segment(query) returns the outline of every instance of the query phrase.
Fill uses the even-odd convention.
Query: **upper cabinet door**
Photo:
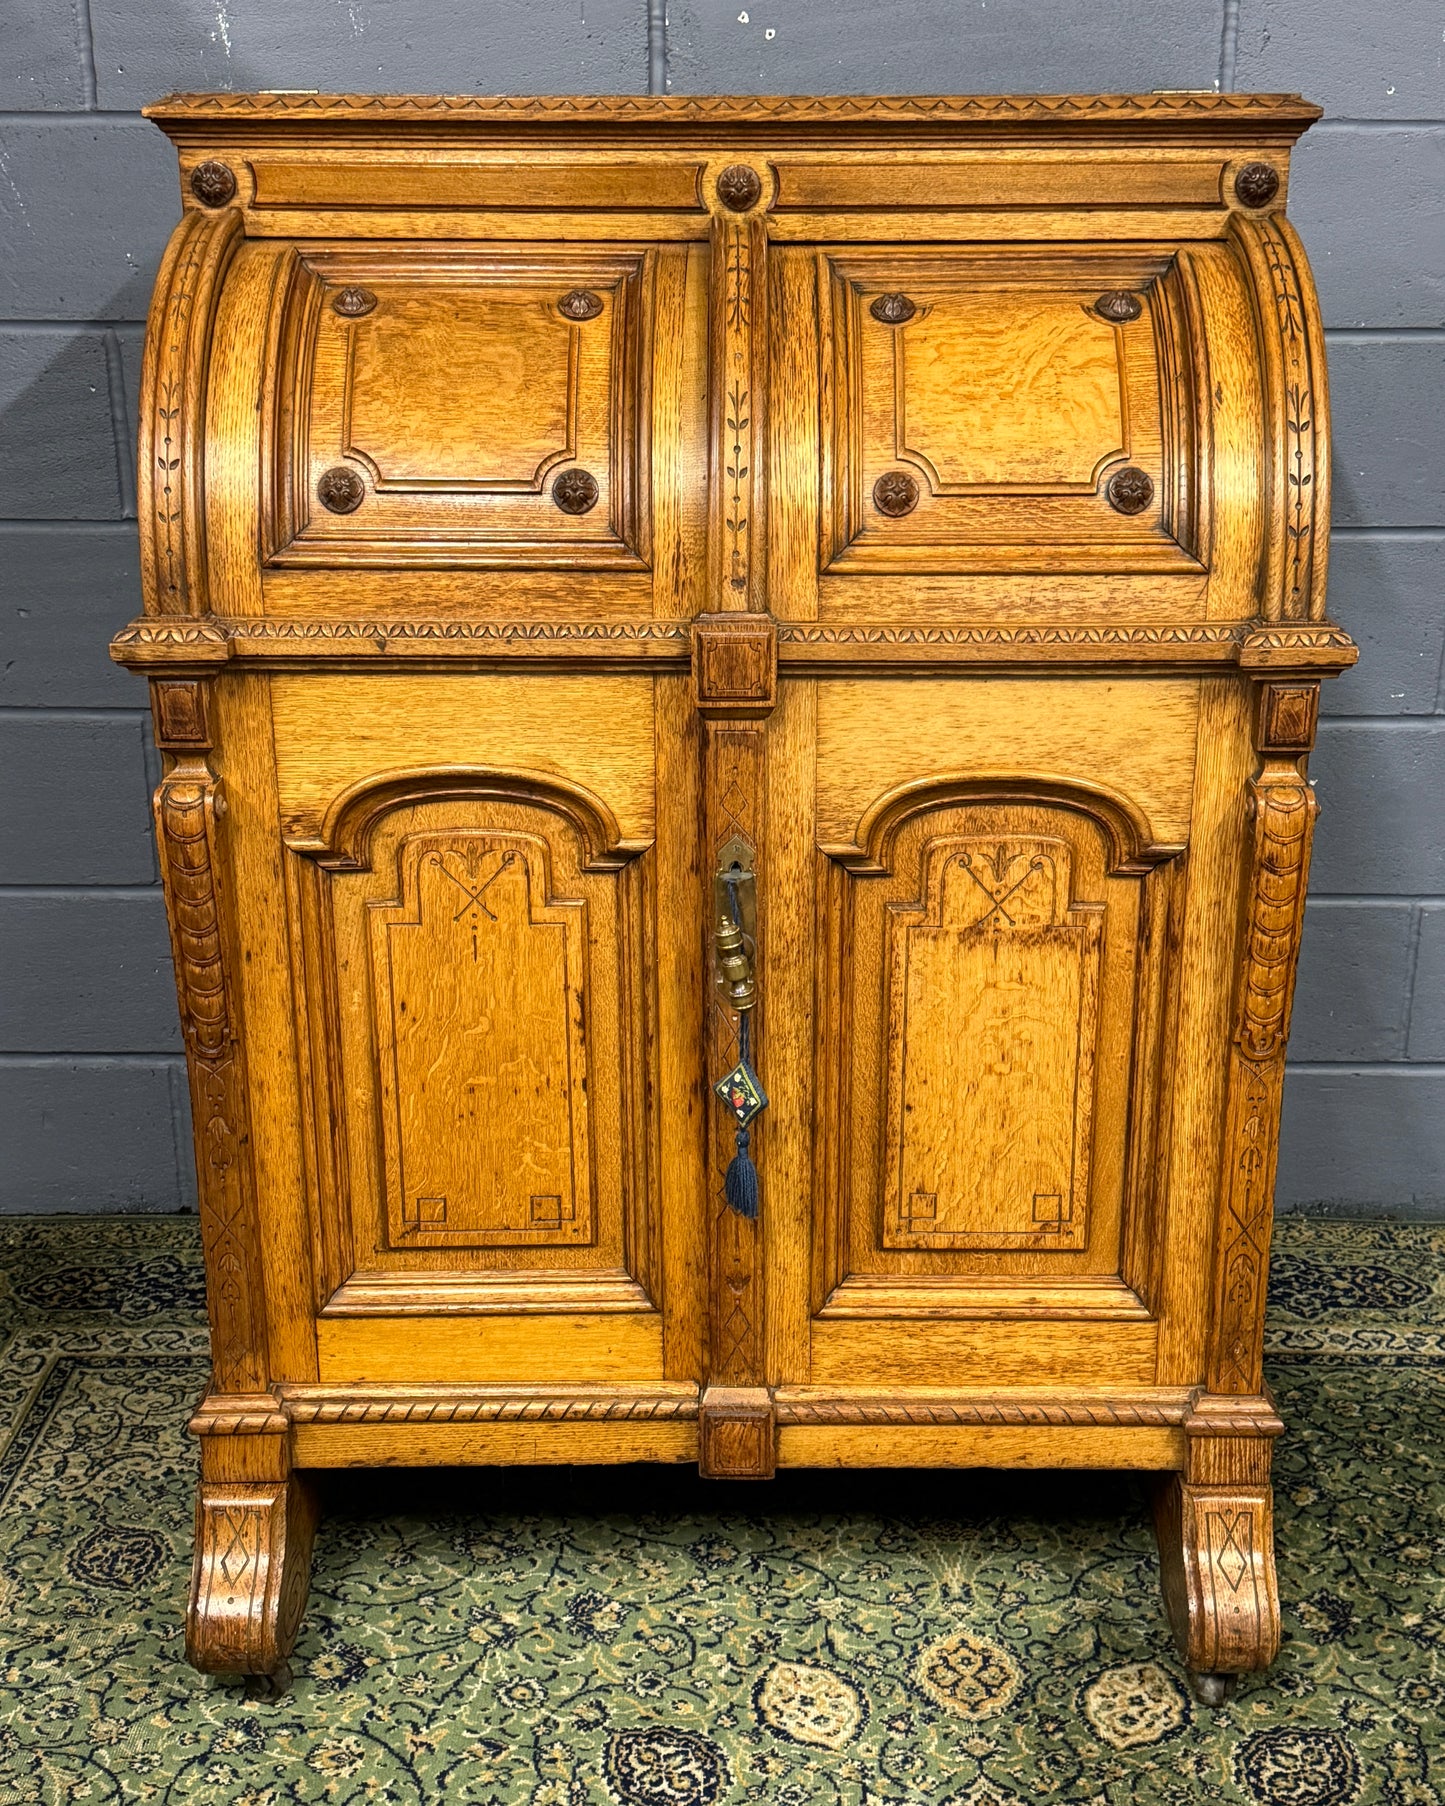
[[[580,569],[641,570],[650,562],[648,377],[658,257],[653,251],[538,247],[518,251],[414,246],[359,247],[294,253],[279,305],[270,510],[262,529],[271,565],[462,563]],[[674,256],[667,269],[674,287],[682,281],[682,262]]]
[[[1081,252],[942,253],[888,250],[821,253],[823,508],[821,566],[824,572],[1159,572],[1199,569],[1195,383],[1186,282],[1174,261],[1128,249]]]

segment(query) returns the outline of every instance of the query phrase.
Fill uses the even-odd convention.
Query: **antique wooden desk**
[[[304,1609],[314,1510],[303,1470],[368,1464],[698,1461],[708,1476],[767,1478],[779,1464],[1155,1469],[1164,1590],[1183,1653],[1208,1698],[1277,1647],[1269,1457],[1281,1425],[1261,1381],[1261,1337],[1281,1075],[1315,801],[1305,777],[1320,680],[1356,656],[1324,614],[1328,480],[1324,351],[1310,277],[1284,210],[1290,145],[1318,111],[1292,96],[848,99],[437,99],[240,95],[177,96],[150,111],[178,146],[185,211],[161,270],[147,338],[139,461],[146,614],[116,637],[113,656],[149,678],[165,772],[155,804],[191,1081],[215,1364],[193,1426],[203,1452],[189,1654],[204,1669],[280,1676]]]

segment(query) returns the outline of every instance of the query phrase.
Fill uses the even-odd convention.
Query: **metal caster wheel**
[[[1197,1673],[1190,1671],[1188,1678],[1191,1689],[1196,1699],[1205,1706],[1218,1707],[1227,1702],[1233,1695],[1237,1678],[1234,1674],[1214,1673]]]

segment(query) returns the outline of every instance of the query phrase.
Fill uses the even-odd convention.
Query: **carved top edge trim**
[[[457,657],[495,649],[519,652],[574,648],[580,653],[650,650],[652,656],[688,658],[692,624],[689,620],[589,621],[567,622],[525,621],[236,618],[208,614],[143,617],[119,629],[110,645],[114,661],[139,668],[222,664],[233,658],[307,656],[317,652],[384,658],[398,652]],[[789,661],[855,650],[863,657],[893,648],[925,658],[932,652],[1011,650],[1127,656],[1137,652],[1195,654],[1260,670],[1302,666],[1326,672],[1352,666],[1359,654],[1350,636],[1328,622],[1250,626],[1238,623],[1123,624],[1115,623],[1057,623],[987,624],[778,622],[780,657]]]
[[[297,120],[370,118],[392,121],[445,118],[479,122],[564,121],[663,123],[696,121],[790,123],[907,121],[1035,123],[1062,119],[1105,122],[1138,120],[1189,125],[1211,120],[1306,127],[1321,115],[1322,109],[1298,95],[1197,92],[1151,94],[923,96],[517,96],[264,93],[176,93],[143,110],[164,127],[214,120]]]

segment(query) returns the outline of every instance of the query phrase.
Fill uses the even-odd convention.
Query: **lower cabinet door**
[[[813,1126],[806,1234],[812,1253],[805,1336],[785,1321],[777,1339],[790,1379],[842,1390],[1153,1384],[1157,1371],[1156,1269],[1161,1237],[1161,1126],[1168,1116],[1182,870],[1194,777],[1198,690],[1193,680],[1126,683],[1019,680],[891,681],[827,683],[779,713],[792,768],[812,772],[812,896],[799,863],[785,908],[815,923]],[[789,1075],[765,1063],[775,1117],[791,1108]],[[780,1292],[798,1309],[803,1289],[779,1275]]]
[[[393,681],[377,695],[327,693],[330,680],[280,680],[274,707],[309,1071],[316,1231],[321,1272],[318,1361],[322,1380],[637,1383],[698,1374],[684,1309],[664,1332],[669,1259],[685,1260],[699,1164],[688,1138],[688,1090],[671,1116],[661,1103],[660,1063],[694,1072],[701,906],[659,914],[658,894],[676,891],[688,853],[656,810],[661,778],[686,793],[687,779],[664,768],[686,752],[682,738],[659,731],[653,679],[476,678]],[[691,967],[686,1015],[663,993]]]

